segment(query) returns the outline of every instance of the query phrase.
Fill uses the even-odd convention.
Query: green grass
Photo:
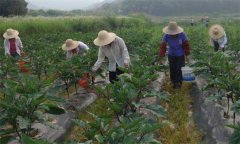
[[[20,33],[20,35],[31,35],[36,33],[63,32],[80,32],[99,31],[103,29],[109,30],[114,29],[121,27],[133,27],[134,25],[138,25],[146,22],[143,20],[135,18],[123,17],[97,17],[89,16],[87,17],[58,17],[54,18],[40,17],[21,17],[5,18],[1,18],[0,16],[0,33],[2,34],[9,28],[17,29]]]
[[[202,134],[199,132],[194,123],[191,115],[192,109],[191,111],[192,99],[190,95],[189,96],[189,91],[191,88],[191,84],[184,83],[182,88],[178,90],[173,90],[170,84],[171,83],[166,83],[164,87],[164,90],[170,93],[169,99],[170,99],[168,103],[164,103],[167,110],[167,121],[163,122],[165,123],[165,127],[160,131],[160,138],[163,144],[198,144],[200,143],[202,138]]]
[[[98,98],[95,102],[95,103],[90,106],[85,110],[83,112],[79,112],[78,115],[78,119],[85,121],[86,121],[90,122],[94,120],[90,114],[88,112],[92,113],[99,116],[100,115],[113,115],[111,111],[108,110],[108,103],[106,99],[104,98]],[[74,126],[71,132],[66,139],[66,140],[73,141],[83,142],[87,140],[85,136],[80,132],[82,132],[84,131],[83,128],[76,126]]]
[[[1,92],[0,94],[0,98],[1,100],[4,96]]]

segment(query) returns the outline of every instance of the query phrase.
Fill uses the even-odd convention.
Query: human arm
[[[185,57],[185,61],[188,62],[189,62],[189,58],[188,57],[190,54],[190,47],[188,39],[186,35],[184,33],[183,40],[183,48]]]
[[[89,48],[85,43],[81,42],[79,42],[79,45],[80,49],[85,51],[86,53],[89,49]]]
[[[220,48],[220,49],[224,49],[226,44],[227,44],[227,38],[225,32],[224,35],[221,40],[219,44]]]
[[[18,39],[18,46],[21,53],[24,53],[23,49],[23,45],[21,40],[18,36],[17,41]]]
[[[213,46],[214,46],[214,42],[213,38],[210,38],[210,45]]]
[[[4,45],[5,55],[10,55],[9,47],[9,43],[7,39],[4,40]]]
[[[127,47],[125,43],[122,39],[119,39],[119,45],[122,52],[122,56],[124,61],[124,66],[127,67],[128,67],[130,62],[130,58]]]
[[[166,52],[167,48],[167,43],[168,39],[166,34],[164,34],[161,42],[160,43],[159,58],[159,62],[160,64],[164,63],[162,62],[162,58],[165,57]]]
[[[16,39],[17,45],[16,43],[18,50],[19,48],[20,54],[21,56],[25,56],[25,54],[23,50],[23,45],[21,40],[20,37],[17,37]]]
[[[164,57],[166,52],[167,47],[167,43],[165,42],[161,42],[160,46],[160,50],[159,55],[160,57]]]
[[[66,59],[69,60],[72,58],[73,54],[67,51],[66,54]]]
[[[190,50],[189,41],[187,40],[183,42],[183,47],[185,56],[191,55],[190,54]]]
[[[167,48],[167,46],[168,36],[165,34],[164,33],[162,40],[160,44],[160,49],[159,54],[160,58],[165,56]]]
[[[159,58],[159,63],[162,64],[164,63],[162,61],[163,57],[165,57],[165,55],[167,47],[167,43],[165,42],[161,42],[160,45]]]
[[[100,47],[99,50],[98,55],[98,59],[92,68],[93,71],[97,71],[98,69],[101,65],[105,58],[105,55],[102,49],[102,47]]]

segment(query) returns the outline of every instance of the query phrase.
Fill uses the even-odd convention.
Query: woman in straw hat
[[[227,43],[227,39],[226,34],[222,26],[217,24],[216,24],[212,26],[211,26],[209,30],[210,42],[213,47],[214,45],[214,50],[217,51],[219,50],[224,51]]]
[[[13,58],[18,58],[23,54],[24,54],[23,50],[23,46],[20,38],[18,35],[19,35],[19,32],[16,30],[9,28],[11,29],[7,29],[6,31],[3,35],[4,39],[5,37],[4,43],[5,55],[15,57]]]
[[[164,33],[162,41],[160,45],[160,58],[164,57],[166,52],[167,47],[168,45],[168,58],[170,69],[170,78],[172,82],[173,86],[173,88],[181,88],[182,80],[182,75],[181,66],[182,68],[185,64],[185,57],[187,61],[188,59],[188,57],[187,57],[190,53],[190,49],[187,37],[185,33],[182,31],[184,31],[183,28],[179,27],[176,22],[169,22],[168,26],[164,27],[163,29],[163,33]]]
[[[71,39],[67,39],[63,45],[62,44],[62,48],[65,52],[66,50],[66,59],[70,59],[74,56],[78,55],[82,55],[88,51],[89,49],[89,47],[85,44],[84,43],[79,41],[75,41]]]
[[[95,72],[101,65],[105,58],[105,56],[108,58],[109,62],[109,79],[111,83],[112,83],[117,80],[117,75],[119,75],[123,73],[122,71],[117,68],[117,66],[124,68],[125,67],[126,69],[129,65],[130,61],[128,50],[123,39],[117,36],[116,35],[116,34],[108,32],[104,30],[103,30],[98,33],[98,37],[94,40],[94,44],[97,46],[99,46],[98,59],[96,63],[94,65],[92,69]]]

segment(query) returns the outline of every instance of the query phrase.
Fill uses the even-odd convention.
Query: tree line
[[[24,0],[0,0],[0,16],[19,16],[27,14],[31,16],[64,16],[87,15],[127,15],[135,13],[144,13],[149,15],[158,16],[176,16],[187,15],[217,13],[240,13],[240,0],[115,0],[114,2],[105,4],[99,8],[94,9],[85,11],[81,10],[64,11],[58,10],[27,10],[27,2]]]
[[[240,13],[240,1],[238,0],[123,0],[122,2],[116,1],[112,3],[108,4],[104,4],[102,8],[106,10],[115,11],[117,14],[126,15],[133,13],[144,13],[155,16],[170,16],[183,15],[187,15],[207,13]]]
[[[27,11],[28,11],[27,6],[27,2],[24,0],[0,0],[0,16],[5,16],[3,17],[10,16],[17,16],[26,15]]]

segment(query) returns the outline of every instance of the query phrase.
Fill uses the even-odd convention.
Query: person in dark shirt
[[[170,70],[170,78],[173,85],[173,88],[181,88],[182,82],[182,73],[181,69],[185,64],[185,60],[189,61],[188,60],[188,56],[190,53],[190,49],[188,39],[185,33],[184,32],[183,28],[179,27],[176,22],[169,22],[168,26],[164,27],[163,29],[163,33],[164,33],[162,41],[160,45],[160,51],[159,55],[161,60],[165,55],[165,54],[168,47],[168,58]]]

